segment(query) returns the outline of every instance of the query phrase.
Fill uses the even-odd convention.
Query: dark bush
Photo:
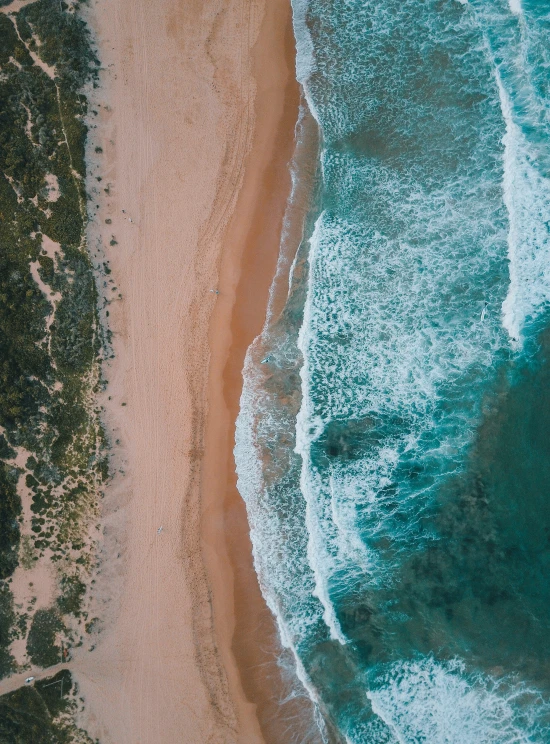
[[[32,687],[23,687],[0,697],[0,744],[59,744],[59,740],[56,736],[56,732],[46,705],[40,694]]]
[[[16,619],[13,604],[13,597],[8,585],[4,582],[0,582],[0,679],[3,679],[13,672],[15,668],[15,661],[9,651],[9,647],[12,640],[12,633],[11,629]]]
[[[64,669],[53,676],[40,680],[35,683],[35,688],[44,701],[49,712],[54,718],[61,712],[67,709],[68,702],[67,697],[73,686],[72,675],[68,669]]]
[[[18,563],[18,552],[20,537],[18,518],[22,511],[21,501],[16,488],[18,476],[17,471],[0,462],[0,579],[6,579],[12,574]]]
[[[9,61],[10,56],[15,56],[15,50],[19,42],[13,23],[9,17],[3,13],[0,16],[0,64],[4,64]],[[0,0],[0,6],[7,3],[2,3],[2,0]]]
[[[63,614],[72,614],[76,616],[80,613],[83,598],[86,592],[86,585],[79,580],[78,576],[64,576],[61,582],[62,595],[58,598],[57,603],[60,610]]]
[[[56,609],[41,609],[36,612],[33,618],[27,642],[27,652],[32,662],[38,666],[43,667],[53,666],[61,661],[61,649],[60,645],[56,644],[56,635],[65,628]]]

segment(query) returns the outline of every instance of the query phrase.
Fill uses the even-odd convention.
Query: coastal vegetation
[[[101,386],[101,333],[97,311],[97,293],[85,239],[87,213],[85,144],[86,140],[87,87],[94,82],[98,65],[84,21],[78,15],[78,4],[54,0],[38,0],[11,14],[7,3],[0,1],[0,48],[0,679],[31,664],[47,667],[69,658],[69,650],[86,631],[86,581],[95,564],[93,524],[97,516],[102,484],[108,475],[105,441],[95,397]],[[0,698],[0,741],[71,741],[67,726],[63,736],[55,728],[49,696],[37,688],[25,688]],[[15,590],[14,574],[27,571],[20,582],[32,587],[32,570],[45,563],[56,578],[56,595],[48,608],[22,602]],[[25,641],[26,658],[16,658],[11,646],[16,639]]]
[[[94,744],[85,732],[77,728],[72,721],[73,715],[78,706],[76,686],[69,671],[63,670],[55,675],[39,681],[32,687],[27,686],[0,697],[0,742],[14,744]]]

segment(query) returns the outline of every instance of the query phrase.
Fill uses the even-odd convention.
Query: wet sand
[[[294,136],[300,101],[300,90],[295,78],[295,42],[289,16],[286,26],[277,20],[286,9],[272,4],[270,28],[280,28],[284,38],[272,38],[272,56],[283,43],[287,67],[284,79],[270,79],[258,90],[255,107],[261,117],[273,110],[273,85],[285,84],[285,93],[280,116],[272,119],[272,128],[256,139],[250,155],[263,163],[261,169],[249,170],[227,234],[227,250],[224,254],[220,272],[220,299],[213,314],[210,333],[212,354],[208,394],[209,410],[206,426],[205,450],[201,473],[204,498],[203,536],[209,577],[214,589],[212,600],[217,636],[224,639],[221,648],[236,659],[241,684],[248,699],[254,703],[264,739],[271,743],[317,740],[311,704],[305,694],[290,698],[301,687],[294,675],[283,672],[279,664],[281,649],[273,617],[261,595],[251,556],[252,550],[244,502],[237,489],[233,449],[235,442],[235,423],[239,410],[244,360],[248,347],[261,332],[265,319],[269,290],[275,274],[284,216],[291,187],[289,164],[295,148]],[[297,250],[301,235],[301,223],[308,205],[302,204],[297,217],[297,228],[289,249]],[[264,46],[254,61],[261,68],[266,50]],[[219,467],[222,453],[225,458],[224,468]],[[234,614],[233,623],[227,623],[230,612]]]

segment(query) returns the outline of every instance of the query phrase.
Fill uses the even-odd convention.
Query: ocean
[[[248,350],[235,449],[240,491],[247,505],[256,571],[300,683],[315,704],[317,727],[310,740],[354,744],[548,744],[550,736],[550,248],[550,0],[292,0],[298,79],[304,91],[279,266],[263,333]],[[295,208],[307,189],[308,209]],[[311,146],[313,127],[319,144]]]

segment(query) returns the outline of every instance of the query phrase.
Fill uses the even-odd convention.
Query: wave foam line
[[[432,744],[523,744],[540,744],[548,740],[548,726],[540,723],[548,712],[548,704],[542,700],[540,692],[510,678],[498,681],[478,673],[469,673],[460,658],[446,662],[438,662],[433,657],[411,662],[395,662],[377,681],[380,685],[367,693],[373,712],[384,721],[399,744],[411,744],[415,742],[428,742]]]
[[[513,122],[510,103],[497,69],[496,78],[502,112],[506,127],[506,131],[503,140],[504,147],[503,162],[503,198],[508,214],[509,223],[508,236],[508,250],[510,282],[508,292],[502,306],[503,324],[513,343],[518,343],[520,335],[520,321],[516,310],[518,291],[517,251],[519,240],[519,232],[517,222],[513,195],[514,183],[514,172],[513,168],[516,152],[516,143],[518,135],[518,128]]]
[[[523,331],[527,321],[535,319],[550,300],[550,245],[549,236],[550,214],[550,181],[541,174],[537,167],[536,156],[530,152],[529,145],[521,129],[514,121],[512,104],[504,86],[498,67],[495,74],[506,131],[503,140],[504,147],[503,160],[503,199],[508,213],[509,225],[508,233],[509,289],[502,306],[503,325],[508,333],[514,347],[521,348],[523,341]]]
[[[263,597],[275,620],[281,645],[290,652],[294,660],[296,676],[314,705],[315,720],[324,744],[328,744],[323,717],[320,711],[321,703],[318,693],[304,667],[293,639],[296,633],[291,630],[285,620],[277,589],[272,583],[277,581],[277,566],[273,564],[272,548],[277,545],[280,535],[272,533],[273,527],[269,513],[264,510],[261,503],[266,494],[266,486],[262,473],[262,449],[255,434],[259,403],[257,393],[261,389],[262,381],[258,376],[255,348],[262,340],[260,335],[247,350],[243,371],[244,383],[236,429],[236,443],[234,451],[238,474],[237,487],[246,505],[249,524],[254,566]]]
[[[237,469],[237,487],[246,505],[252,546],[253,562],[263,597],[274,618],[282,647],[289,651],[294,661],[294,672],[313,705],[314,720],[323,744],[330,743],[322,710],[323,706],[317,690],[306,670],[298,652],[296,641],[308,635],[305,626],[315,622],[315,612],[310,609],[304,618],[300,607],[285,607],[281,597],[288,596],[285,587],[291,573],[281,555],[280,540],[288,540],[288,535],[281,535],[281,526],[275,509],[269,502],[269,492],[263,472],[265,438],[262,431],[258,432],[258,421],[268,422],[265,427],[277,431],[276,413],[270,409],[265,394],[263,374],[259,366],[260,352],[271,348],[270,328],[277,319],[273,314],[278,285],[288,273],[288,297],[292,290],[298,252],[290,256],[287,243],[292,232],[295,201],[301,198],[300,162],[303,156],[302,150],[306,139],[305,129],[310,100],[302,85],[306,105],[300,104],[298,119],[295,129],[295,151],[290,164],[291,188],[284,215],[280,249],[275,275],[270,288],[266,318],[261,332],[248,348],[243,368],[243,387],[240,402],[240,409],[236,424],[236,441],[234,452]],[[307,576],[302,583],[313,586],[313,582]],[[311,586],[306,586],[304,591],[311,599]],[[300,595],[300,588],[294,593]],[[320,618],[320,608],[316,614]],[[296,78],[301,82],[299,73]]]
[[[302,326],[298,338],[298,345],[303,357],[303,364],[300,372],[302,387],[302,405],[296,422],[296,452],[302,457],[302,466],[300,484],[302,493],[306,502],[306,524],[308,532],[308,561],[315,578],[315,593],[323,607],[323,618],[332,638],[345,645],[346,641],[329,595],[326,573],[323,569],[322,558],[326,554],[325,546],[326,538],[321,528],[322,516],[319,512],[321,508],[310,483],[310,475],[312,471],[310,452],[310,441],[323,431],[323,422],[314,415],[310,388],[312,372],[308,351],[308,337],[313,311],[314,282],[316,273],[315,268],[319,246],[320,234],[324,213],[320,213],[310,240],[308,286]]]

